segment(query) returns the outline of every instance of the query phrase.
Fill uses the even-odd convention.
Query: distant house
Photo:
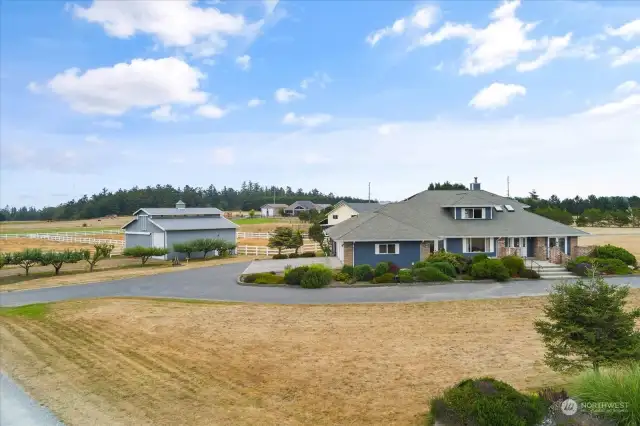
[[[281,216],[280,211],[283,211],[289,206],[285,204],[266,204],[261,207],[261,216],[264,217],[268,217]]]
[[[328,227],[333,226],[346,220],[357,216],[362,213],[372,212],[382,207],[382,204],[376,203],[357,203],[341,201],[335,205],[333,210],[328,213],[326,226]]]
[[[381,261],[391,261],[402,267],[409,267],[415,262],[426,258],[433,252],[441,249],[450,252],[470,256],[484,254],[490,257],[513,255],[558,263],[558,258],[571,255],[577,245],[577,237],[589,234],[574,228],[527,211],[529,206],[515,200],[484,191],[476,180],[468,190],[425,190],[401,202],[386,204],[376,210],[362,213],[347,219],[327,229],[326,233],[331,240],[333,252],[344,264],[351,265],[367,264],[374,265]]]
[[[332,205],[328,204],[316,204],[310,201],[297,201],[292,204],[284,209],[285,215],[292,216],[298,215],[300,212],[314,210],[320,211]]]
[[[184,258],[183,254],[172,252],[173,244],[186,242],[201,238],[223,239],[231,242],[236,243],[236,231],[237,225],[224,217],[222,211],[216,208],[205,207],[187,208],[184,202],[177,201],[175,208],[141,208],[132,214],[136,217],[122,227],[125,233],[125,247],[141,246],[167,248],[170,252],[162,259]],[[202,257],[202,253],[192,253],[191,258]]]

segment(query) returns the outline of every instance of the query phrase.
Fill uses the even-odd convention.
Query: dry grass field
[[[122,216],[112,219],[91,219],[68,221],[55,221],[51,222],[41,221],[32,221],[6,222],[0,223],[0,233],[18,233],[41,232],[62,232],[85,231],[108,229],[118,229],[132,219],[132,216]]]
[[[26,248],[39,248],[43,250],[54,250],[77,249],[88,249],[93,250],[93,246],[88,244],[61,242],[41,239],[21,238],[11,238],[9,239],[0,239],[0,252],[11,252],[20,251]]]
[[[640,228],[608,228],[586,227],[584,228],[577,228],[594,235],[583,237],[579,237],[578,242],[579,246],[599,245],[610,244],[625,248],[640,259]]]
[[[5,309],[0,319],[0,337],[4,345],[0,367],[23,385],[30,394],[53,410],[65,424],[215,425],[403,425],[418,424],[430,398],[463,378],[488,375],[508,382],[522,390],[563,383],[565,379],[542,365],[543,347],[531,324],[540,315],[544,298],[514,299],[398,304],[379,304],[296,306],[125,299],[100,299],[21,308],[30,318]],[[630,307],[640,307],[640,290],[632,291]]]

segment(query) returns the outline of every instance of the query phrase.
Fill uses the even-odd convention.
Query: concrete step
[[[541,275],[565,275],[570,274],[572,273],[566,270],[548,271],[544,271],[542,270],[538,272]]]
[[[541,275],[540,279],[547,280],[555,280],[570,279],[574,279],[578,277],[574,275],[550,275],[552,276],[546,275],[548,276]]]

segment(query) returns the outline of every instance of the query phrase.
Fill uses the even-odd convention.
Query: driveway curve
[[[28,304],[76,299],[106,297],[156,297],[263,303],[296,304],[370,303],[389,302],[414,302],[532,296],[547,294],[553,282],[549,280],[531,281],[517,281],[505,283],[461,283],[437,285],[396,286],[386,287],[330,288],[311,290],[287,287],[261,287],[237,285],[236,278],[247,267],[248,263],[233,264],[107,282],[12,292],[0,294],[0,306],[18,306]],[[628,284],[632,287],[640,289],[640,276],[632,277],[612,277],[607,281],[618,284]]]

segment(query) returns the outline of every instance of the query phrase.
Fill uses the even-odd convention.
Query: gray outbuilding
[[[125,233],[125,248],[137,246],[168,248],[169,254],[161,257],[166,260],[175,258],[184,259],[184,255],[172,251],[172,245],[203,238],[222,239],[233,243],[237,243],[236,231],[239,226],[225,218],[222,211],[216,208],[207,207],[187,208],[184,202],[179,201],[174,208],[141,208],[132,214],[136,217],[122,227]],[[192,253],[191,258],[203,257],[203,252]]]

